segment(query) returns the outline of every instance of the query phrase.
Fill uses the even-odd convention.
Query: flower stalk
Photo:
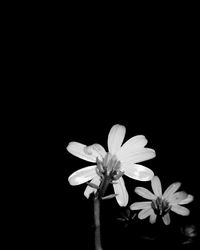
[[[109,184],[110,184],[111,180],[109,177],[109,176],[104,175],[106,176],[102,177],[102,181],[99,187],[97,192],[94,197],[94,216],[95,234],[95,250],[103,250],[101,244],[101,239],[100,222],[100,201],[103,197],[107,189]]]
[[[100,224],[100,201],[98,197],[94,197],[94,216],[95,232],[95,250],[103,250],[101,245],[101,241]]]

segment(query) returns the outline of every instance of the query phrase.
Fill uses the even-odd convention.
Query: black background
[[[136,218],[128,226],[117,220],[123,211],[118,205],[115,199],[103,202],[101,207],[102,239],[103,249],[137,249],[151,245],[159,248],[165,245],[172,247],[196,248],[198,233],[193,244],[181,245],[184,238],[179,229],[194,224],[199,234],[199,205],[199,92],[198,88],[199,78],[199,57],[198,16],[195,12],[195,5],[190,10],[189,6],[160,6],[159,10],[153,6],[127,7],[123,6],[94,6],[76,3],[72,6],[65,4],[58,6],[51,3],[38,6],[18,6],[20,13],[12,5],[14,16],[9,7],[6,22],[5,49],[6,57],[4,63],[8,93],[7,102],[2,103],[11,110],[6,112],[10,137],[8,149],[11,154],[8,158],[14,160],[19,159],[19,169],[14,162],[14,179],[20,187],[19,191],[13,187],[11,193],[17,196],[11,202],[9,213],[12,222],[7,227],[14,232],[15,238],[9,237],[15,245],[15,239],[28,248],[32,246],[51,246],[56,249],[93,249],[93,210],[92,201],[85,198],[83,194],[86,185],[71,187],[68,182],[68,176],[75,171],[90,164],[69,154],[66,149],[69,141],[77,141],[87,145],[98,143],[107,148],[107,138],[110,128],[116,124],[123,124],[127,129],[125,141],[135,135],[144,134],[148,140],[148,147],[155,149],[157,157],[142,164],[152,169],[160,178],[164,189],[177,180],[183,183],[181,189],[194,195],[194,201],[186,206],[191,210],[191,215],[187,217],[171,214],[172,223],[168,228],[160,222],[150,226],[148,219],[141,221]],[[150,182],[143,183],[124,177],[126,186],[130,196],[128,206],[133,202],[143,200],[134,193],[135,187],[141,185],[150,189]],[[25,183],[21,182],[16,177],[18,173]],[[18,137],[15,141],[12,133]]]
[[[199,204],[198,189],[198,180],[199,102],[199,92],[197,86],[199,79],[199,54],[197,33],[195,28],[196,16],[191,19],[186,15],[182,20],[172,13],[163,17],[161,12],[158,18],[145,19],[128,17],[123,23],[110,20],[108,24],[104,23],[104,19],[101,15],[99,21],[92,23],[96,13],[89,17],[78,8],[74,8],[72,16],[63,15],[60,19],[61,27],[57,27],[58,39],[54,50],[56,60],[53,73],[58,87],[52,97],[52,112],[56,114],[53,124],[54,137],[62,139],[56,149],[56,169],[62,169],[60,182],[62,191],[57,194],[59,205],[55,207],[54,215],[58,237],[57,243],[68,249],[94,249],[93,234],[93,205],[91,200],[87,200],[83,194],[86,185],[71,187],[68,182],[68,176],[75,171],[90,164],[69,154],[65,149],[70,141],[76,141],[87,145],[98,143],[107,148],[107,138],[110,128],[115,124],[123,124],[127,129],[125,141],[135,135],[144,134],[148,140],[148,147],[155,149],[157,157],[142,164],[150,168],[160,177],[164,190],[172,183],[178,181],[182,182],[181,189],[195,196],[193,203],[186,205],[191,211],[190,216],[186,217],[171,213],[171,225],[167,227],[160,222],[150,226],[148,219],[141,221],[136,218],[127,226],[117,219],[124,210],[119,207],[115,199],[103,202],[101,207],[102,239],[103,249],[137,249],[141,247],[152,246],[160,248],[163,244],[170,247],[185,248],[195,248],[197,244],[198,233],[193,243],[183,245],[185,237],[181,230],[187,226],[195,225],[198,232],[198,208]],[[141,185],[150,189],[150,182],[143,183],[124,177],[129,195],[129,205],[142,199],[134,193],[134,188]]]

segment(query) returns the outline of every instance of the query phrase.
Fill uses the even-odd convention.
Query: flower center
[[[169,204],[170,203],[161,197],[157,197],[157,199],[152,201],[152,204],[151,205],[155,212],[155,213],[163,216],[164,215],[170,211],[171,207]]]
[[[116,180],[120,178],[124,173],[124,172],[120,170],[121,168],[121,162],[119,161],[118,160],[116,156],[109,153],[107,153],[105,157],[104,157],[102,161],[97,158],[96,160],[97,164],[97,170],[96,168],[97,173],[101,178],[105,177],[105,176],[110,178],[112,182],[112,180]]]

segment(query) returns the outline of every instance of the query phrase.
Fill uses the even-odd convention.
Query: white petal
[[[92,179],[96,176],[97,176],[96,170],[96,166],[90,166],[88,167],[83,168],[79,170],[78,170],[70,175],[68,179],[69,183],[72,185],[79,185],[88,181]]]
[[[92,193],[96,193],[97,189],[93,188],[92,187],[88,185],[85,190],[84,193],[85,197],[88,198],[89,198],[90,194]],[[94,177],[90,183],[92,183],[98,186],[99,186],[100,182],[100,175],[99,177],[98,175]]]
[[[87,146],[83,144],[76,142],[70,142],[67,147],[68,152],[69,152],[75,156],[79,158],[83,159],[90,162],[96,162],[96,156],[91,153],[85,149],[87,149]]]
[[[120,125],[116,124],[118,125],[114,125],[111,129],[108,136],[108,149],[111,154],[115,154],[120,148],[124,139],[126,131],[126,128],[124,126]]]
[[[178,192],[177,192],[170,196],[170,198],[168,198],[168,202],[171,204],[169,205],[178,204],[183,200],[186,199],[188,195],[187,194],[186,192],[182,191]]]
[[[151,181],[151,185],[155,195],[158,197],[162,196],[162,188],[160,180],[158,176],[154,176],[152,180]]]
[[[116,154],[118,159],[123,163],[130,163],[128,162],[137,163],[141,162],[154,158],[155,156],[155,151],[153,149],[147,148],[139,148],[141,149],[136,149],[126,153],[127,152],[122,153],[121,150]]]
[[[97,156],[100,160],[104,160],[103,159],[107,153],[106,152],[104,148],[99,144],[93,144],[84,148],[84,152],[95,157],[96,160]]]
[[[169,225],[170,223],[170,216],[168,212],[167,214],[165,214],[162,218],[163,221],[165,225]]]
[[[156,221],[157,215],[153,212],[150,216],[149,220],[151,224],[154,224]]]
[[[150,201],[146,201],[148,202],[137,202],[133,203],[130,207],[131,210],[137,210],[151,208],[151,203],[153,202]]]
[[[167,199],[171,197],[170,196],[174,194],[179,188],[181,185],[181,183],[180,182],[176,182],[176,183],[171,184],[165,191],[163,195],[163,198]]]
[[[125,185],[123,178],[121,178],[123,177],[119,178],[116,184],[113,184],[114,189],[115,193],[116,194],[117,194],[116,198],[119,205],[122,206],[126,206],[128,203],[128,197],[129,199],[128,195]]]
[[[139,220],[140,219],[144,219],[154,213],[153,209],[152,208],[148,208],[148,209],[141,210],[138,215]]]
[[[136,187],[135,190],[136,193],[144,198],[151,200],[155,200],[157,198],[156,195],[155,195],[151,192],[145,188],[141,187]]]
[[[194,197],[193,196],[189,194],[187,197],[187,198],[184,199],[179,202],[179,204],[187,204],[193,201]]]
[[[144,148],[144,147],[147,143],[147,138],[146,140],[145,136],[141,135],[136,135],[138,136],[135,136],[131,138],[123,144],[120,150],[119,155],[126,155],[124,156],[132,154],[132,152],[137,151],[139,149]]]
[[[141,181],[148,181],[152,179],[154,175],[153,171],[148,168],[138,164],[130,163],[128,164],[122,164],[122,169],[125,173],[124,174],[129,177],[133,179],[135,179]]]
[[[178,205],[175,205],[171,207],[171,211],[173,211],[178,214],[185,216],[189,215],[190,212],[189,209],[186,208],[182,206]]]

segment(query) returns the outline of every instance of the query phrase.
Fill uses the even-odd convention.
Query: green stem
[[[95,250],[103,250],[101,246],[101,242],[100,225],[100,202],[99,198],[95,197],[97,198],[94,198],[94,216],[95,232]]]

